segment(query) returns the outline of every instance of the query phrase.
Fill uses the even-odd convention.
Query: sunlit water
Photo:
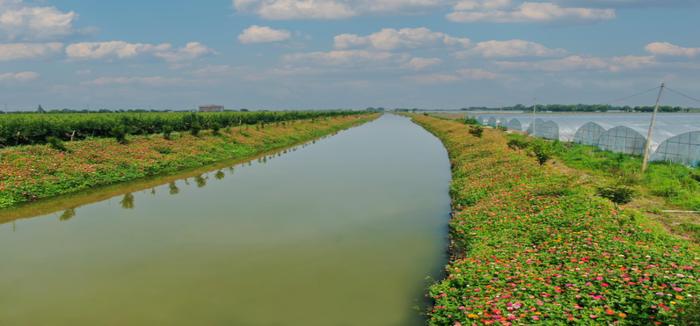
[[[610,129],[617,126],[627,126],[637,131],[645,137],[647,135],[651,120],[651,113],[540,113],[535,116],[546,121],[550,120],[555,122],[559,125],[560,131],[560,139],[568,141],[573,140],[576,131],[582,126],[588,122],[593,122],[597,123],[606,129]],[[654,131],[653,147],[656,148],[662,141],[685,132],[696,131],[700,131],[700,114],[694,113],[659,113]],[[520,120],[524,131],[529,127],[532,121],[532,114],[514,114],[510,113],[500,114],[478,113],[480,114],[471,114],[483,117],[495,117],[500,121],[504,122],[514,118]]]
[[[210,172],[198,178],[191,178],[76,208],[71,210],[0,224],[0,325],[418,325],[424,322],[415,307],[423,307],[426,276],[439,277],[444,262],[449,204],[448,187],[450,172],[446,152],[437,139],[403,117],[387,115],[378,120],[273,159]]]

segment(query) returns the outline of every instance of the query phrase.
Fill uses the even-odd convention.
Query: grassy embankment
[[[542,166],[523,150],[509,148],[507,138],[502,131],[485,129],[480,137],[469,132],[469,127],[463,123],[414,114],[413,119],[441,139],[449,152],[453,169],[453,182],[451,189],[454,211],[450,224],[451,256],[446,278],[429,289],[434,305],[428,314],[430,325],[513,324],[545,323],[550,324],[685,324],[700,314],[697,297],[700,293],[698,250],[695,245],[672,236],[658,224],[633,210],[622,209],[608,200],[596,195],[596,189],[580,181],[580,176],[567,173],[547,165]]]
[[[167,135],[130,136],[125,145],[112,138],[94,139],[62,143],[63,150],[50,145],[19,146],[0,149],[0,208],[7,208],[18,204],[75,192],[96,187],[158,175],[170,174],[186,169],[201,167],[225,160],[252,157],[260,153],[290,146],[317,138],[373,120],[379,115],[373,114],[323,118],[221,129],[217,132],[204,131],[195,136],[188,133]]]
[[[596,147],[570,143],[554,142],[530,137],[520,134],[507,135],[511,146],[526,148],[538,147],[553,159],[580,173],[591,186],[597,188],[599,193],[616,200],[626,208],[635,208],[661,222],[672,232],[686,237],[700,245],[700,214],[677,212],[673,211],[700,211],[700,170],[678,164],[652,161],[646,173],[641,174],[642,157],[604,151]]]

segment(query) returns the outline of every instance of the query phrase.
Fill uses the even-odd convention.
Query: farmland
[[[661,226],[633,209],[623,209],[611,202],[596,195],[596,190],[578,177],[547,165],[541,165],[524,151],[507,145],[507,139],[501,131],[488,129],[480,133],[469,133],[469,127],[460,122],[414,115],[414,120],[440,138],[448,149],[452,163],[453,182],[451,188],[453,203],[453,218],[450,223],[451,255],[446,278],[430,287],[430,296],[435,302],[429,313],[429,324],[434,325],[457,325],[502,323],[511,324],[547,323],[614,324],[687,324],[698,315],[698,246],[672,236]]]

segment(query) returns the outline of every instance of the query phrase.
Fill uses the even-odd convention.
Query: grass
[[[568,167],[585,173],[599,190],[599,194],[616,202],[645,211],[663,223],[668,229],[677,234],[682,235],[700,244],[700,235],[684,224],[700,226],[700,215],[680,216],[676,213],[663,212],[667,210],[700,211],[700,169],[677,164],[662,162],[652,162],[645,174],[641,174],[642,157],[604,151],[592,146],[538,139],[519,134],[508,134],[509,146],[534,153],[536,148],[545,148],[551,157]]]
[[[486,129],[481,138],[469,134],[467,125],[459,122],[414,115],[414,120],[442,140],[448,151],[452,164],[453,181],[450,192],[453,199],[453,217],[450,223],[450,261],[446,269],[445,279],[431,286],[428,292],[434,303],[428,312],[429,325],[516,324],[616,324],[621,325],[690,324],[698,314],[700,286],[698,282],[698,249],[693,244],[670,235],[662,226],[634,210],[621,208],[608,200],[596,195],[596,189],[580,179],[580,175],[565,173],[549,164],[540,165],[537,158],[518,148],[509,148],[507,136],[501,131]]]
[[[121,141],[113,139],[99,138],[63,143],[64,149],[56,148],[56,144],[20,146],[0,149],[0,208],[8,208],[19,204],[76,192],[97,187],[159,175],[171,174],[182,170],[206,166],[220,161],[252,157],[257,154],[311,140],[375,119],[377,114],[366,114],[313,120],[302,120],[291,123],[254,128],[246,126],[232,128],[227,132],[219,130],[218,134],[202,130],[195,135],[186,133],[172,134],[167,137],[158,135],[126,137]]]

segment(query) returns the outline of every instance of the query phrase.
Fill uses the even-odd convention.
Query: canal
[[[447,154],[440,141],[405,118],[386,114],[378,120],[298,148],[246,163],[220,168],[176,180],[165,178],[137,191],[130,185],[123,185],[119,193],[91,203],[69,197],[51,207],[62,207],[57,211],[27,207],[10,213],[22,219],[3,219],[0,211],[0,320],[0,325],[418,325],[425,323],[419,312],[425,308],[424,292],[429,278],[439,278],[446,258],[450,170]]]

